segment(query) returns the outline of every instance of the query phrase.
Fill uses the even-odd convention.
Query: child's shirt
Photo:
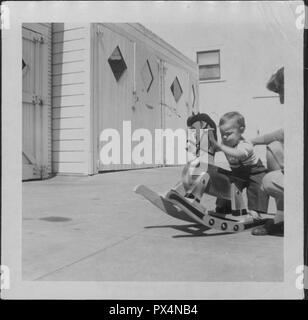
[[[253,145],[249,142],[242,139],[234,148],[234,149],[240,150],[244,153],[243,157],[239,159],[229,155],[225,154],[231,168],[231,169],[240,167],[245,166],[245,167],[252,166],[256,165],[258,162],[258,158],[255,153]]]

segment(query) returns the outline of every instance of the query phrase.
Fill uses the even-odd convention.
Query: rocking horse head
[[[209,115],[205,113],[199,113],[195,114],[194,111],[191,116],[188,117],[187,122],[187,127],[190,129],[194,129],[194,130],[196,134],[195,138],[196,156],[199,156],[200,152],[200,149],[209,153],[210,154],[214,155],[214,148],[209,144],[208,137],[208,130],[205,129],[211,129],[216,140],[217,140],[217,128],[215,122],[211,119]]]

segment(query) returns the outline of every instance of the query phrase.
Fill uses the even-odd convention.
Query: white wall
[[[253,97],[270,96],[276,95],[266,89],[266,83],[272,74],[281,66],[287,67],[295,59],[299,59],[302,54],[302,46],[301,33],[295,27],[296,16],[295,9],[300,2],[291,3],[271,2],[260,3],[256,2],[217,3],[191,3],[188,8],[186,18],[182,12],[178,12],[178,17],[174,16],[171,28],[170,22],[148,23],[147,26],[171,44],[196,62],[196,51],[215,49],[221,49],[221,64],[222,82],[216,82],[200,83],[200,110],[209,113],[216,122],[225,111],[238,110],[246,116],[247,128],[246,137],[256,135],[258,129],[261,134],[283,126],[283,116],[282,109],[289,106],[280,104],[278,97],[257,99]]]
[[[89,24],[61,23],[53,23],[52,38],[52,128],[53,151],[52,152],[53,172],[59,174],[88,174],[89,126],[89,115],[90,111],[89,98],[89,80],[90,64],[88,59],[89,53]]]
[[[293,99],[288,99],[287,94],[301,84],[301,69],[290,73],[289,71],[295,68],[295,63],[302,60],[302,30],[296,29],[296,8],[301,2],[288,3],[276,2],[270,2],[200,3],[193,2],[187,6],[187,14],[180,11],[175,15],[171,26],[169,22],[150,23],[146,26],[151,29],[190,58],[196,61],[196,52],[217,49],[221,49],[221,81],[201,82],[199,86],[200,111],[208,113],[217,123],[223,113],[236,110],[242,113],[246,119],[246,131],[245,136],[248,138],[283,127],[283,109],[295,107],[287,104]],[[266,84],[272,74],[284,65],[285,68],[285,104],[281,106],[278,95],[266,89]],[[264,160],[264,151],[260,150],[260,155]]]

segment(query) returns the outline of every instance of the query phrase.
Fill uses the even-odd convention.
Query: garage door
[[[43,90],[42,86],[43,70],[42,65],[43,61],[42,52],[43,38],[41,34],[23,28],[22,33],[22,67],[23,81],[22,86],[23,90],[22,97],[22,167],[22,180],[37,179],[41,179],[44,171],[44,161],[45,157],[43,144],[45,131],[42,125],[47,122],[43,119],[47,114],[44,109],[47,98],[42,95]]]

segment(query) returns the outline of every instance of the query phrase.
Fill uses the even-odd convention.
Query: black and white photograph
[[[305,17],[304,1],[122,1],[70,2],[66,1],[34,2],[3,2],[2,39],[2,189],[1,296],[7,299],[303,299],[304,245],[303,176],[303,118],[304,104],[303,61]]]

